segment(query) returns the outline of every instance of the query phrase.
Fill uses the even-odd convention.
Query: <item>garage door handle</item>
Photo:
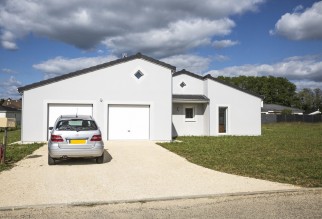
[[[130,132],[130,130],[127,131]]]

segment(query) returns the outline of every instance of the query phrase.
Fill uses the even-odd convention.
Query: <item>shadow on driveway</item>
[[[96,159],[94,158],[66,158],[68,159],[55,160],[55,164],[58,165],[87,165],[96,164],[97,166]],[[104,159],[103,163],[107,163],[111,161],[112,159],[112,157],[109,152],[108,153],[106,149],[104,149]]]

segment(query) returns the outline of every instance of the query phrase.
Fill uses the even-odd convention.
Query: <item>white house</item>
[[[261,135],[261,97],[219,81],[209,75],[203,77],[186,71],[175,72],[175,67],[139,53],[138,54],[113,61],[25,86],[18,89],[22,96],[22,142],[46,141],[48,137],[48,127],[52,126],[59,115],[65,114],[88,114],[94,117],[101,129],[104,140],[141,140],[170,141],[176,135],[199,135],[203,136],[232,135]]]

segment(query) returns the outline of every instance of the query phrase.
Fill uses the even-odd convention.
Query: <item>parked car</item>
[[[103,163],[104,159],[104,144],[102,140],[101,132],[93,118],[90,116],[85,116],[75,115],[73,116],[63,115],[58,117],[53,127],[49,127],[50,133],[50,137],[48,143],[48,165],[54,165],[56,159],[77,158],[83,157],[88,158],[96,158],[96,163]]]

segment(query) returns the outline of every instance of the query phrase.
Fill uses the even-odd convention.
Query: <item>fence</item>
[[[261,116],[261,120],[262,124],[270,123],[283,122],[310,122],[308,123],[322,122],[322,115],[285,115],[267,114],[262,114]]]

